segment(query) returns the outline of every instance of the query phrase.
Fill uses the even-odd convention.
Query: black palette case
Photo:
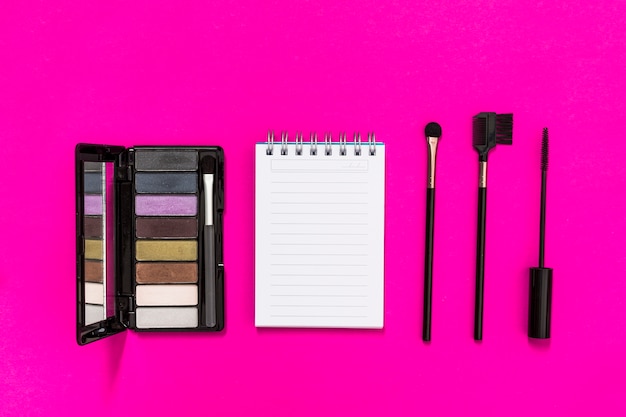
[[[224,206],[224,154],[222,148],[216,146],[196,147],[165,146],[127,148],[115,146],[79,144],[76,148],[77,325],[77,343],[83,345],[130,328],[139,331],[218,331],[224,328],[223,216]]]

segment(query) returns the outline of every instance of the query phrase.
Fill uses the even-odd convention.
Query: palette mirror
[[[113,180],[113,162],[94,162],[84,161],[82,173],[83,185],[82,201],[83,205],[82,220],[83,251],[81,283],[83,296],[80,301],[82,312],[82,325],[86,326],[104,321],[107,317],[115,315],[115,281],[111,270],[114,263],[114,249],[112,244],[113,236],[107,231],[112,231],[114,223]]]

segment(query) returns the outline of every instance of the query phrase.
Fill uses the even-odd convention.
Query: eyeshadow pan
[[[96,323],[106,319],[104,311],[104,305],[85,304],[85,323],[88,324]]]
[[[104,305],[104,284],[85,282],[85,302],[89,304],[95,304]]]
[[[139,261],[193,261],[197,260],[197,241],[193,240],[167,241],[169,240],[136,240],[136,259]]]
[[[141,284],[178,283],[196,283],[198,280],[198,264],[190,262],[159,262],[151,263],[141,262],[136,264],[136,283]]]
[[[137,306],[194,306],[198,304],[198,289],[197,285],[138,285],[136,288],[136,302]]]
[[[86,259],[97,260],[103,260],[103,241],[95,239],[85,239],[84,244],[84,255]]]
[[[137,173],[135,176],[135,185],[137,193],[165,193],[169,194],[186,193],[196,193],[198,190],[198,177],[196,173],[180,172],[157,172],[149,173]]]
[[[102,238],[103,224],[102,217],[97,217],[84,217],[84,233],[85,237],[90,238],[88,237],[95,238]]]
[[[198,307],[136,307],[136,327],[144,329],[155,328],[193,328],[198,326]]]
[[[83,161],[84,171],[87,172],[102,172],[103,170],[104,163],[102,162],[93,162],[85,161],[84,163]]]
[[[85,261],[84,268],[85,280],[88,282],[92,282],[103,283],[104,270],[103,267],[103,262],[99,261]]]
[[[84,192],[88,194],[102,194],[102,190],[103,176],[101,173],[93,172],[85,172],[84,175]]]
[[[197,213],[197,197],[194,195],[136,195],[135,204],[135,213],[140,216],[195,216]]]
[[[136,219],[136,236],[139,238],[195,238],[198,234],[198,222],[196,218],[185,217],[171,218],[141,217]]]
[[[84,199],[84,215],[103,215],[103,198],[102,194],[90,195],[85,194]]]
[[[138,171],[193,171],[197,169],[198,163],[198,155],[196,151],[172,150],[165,151],[159,150],[141,150],[137,149],[135,152],[135,166]]]

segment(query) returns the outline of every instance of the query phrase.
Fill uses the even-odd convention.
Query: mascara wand
[[[425,135],[427,140],[429,152],[428,167],[427,197],[426,200],[426,229],[425,252],[424,293],[423,318],[423,341],[430,341],[431,337],[432,297],[432,282],[433,260],[434,234],[435,193],[436,156],[438,143],[442,134],[442,128],[437,122],[431,122],[426,125],[425,130]]]
[[[530,268],[529,311],[528,336],[532,338],[545,339],[550,338],[551,305],[552,291],[552,268],[544,268],[545,248],[546,197],[547,190],[548,150],[548,128],[543,128],[542,147],[541,165],[542,175],[540,217],[539,260],[539,266],[535,268]]]

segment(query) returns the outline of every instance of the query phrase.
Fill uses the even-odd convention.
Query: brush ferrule
[[[427,140],[429,152],[428,167],[428,179],[427,188],[435,188],[436,161],[437,148],[439,139],[438,137],[427,136]]]
[[[487,186],[487,162],[485,161],[480,161],[479,164],[479,188],[486,188]]]

